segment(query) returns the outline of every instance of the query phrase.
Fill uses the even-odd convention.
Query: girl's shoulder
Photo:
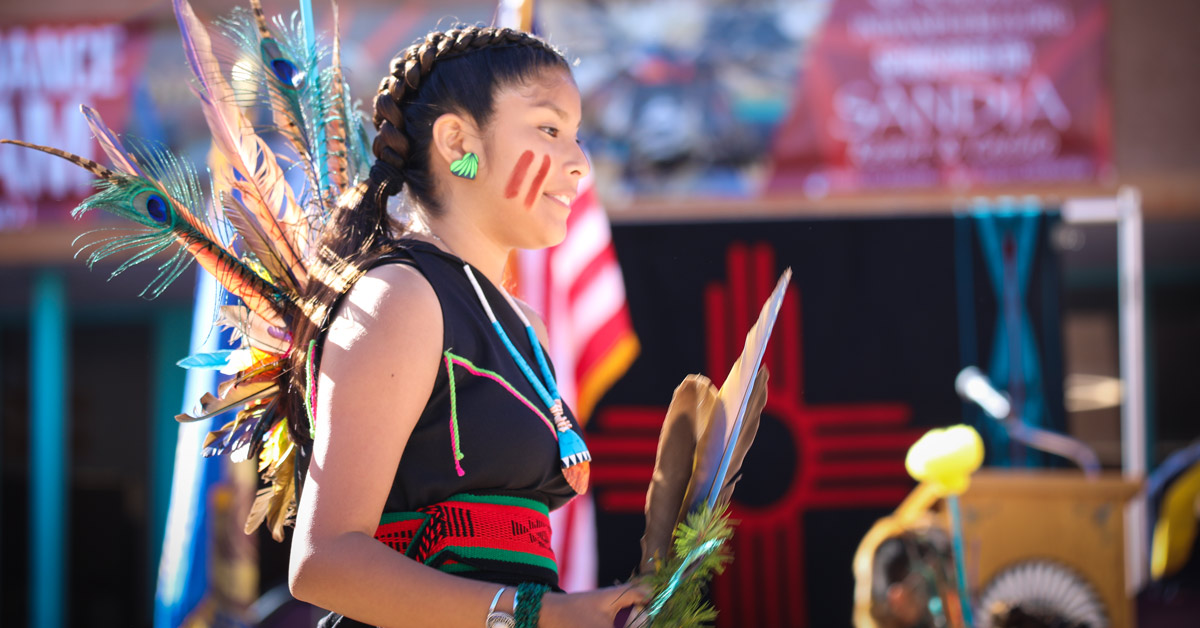
[[[380,305],[389,300],[412,301],[409,307],[420,308],[431,305],[437,305],[436,293],[421,263],[422,247],[425,243],[418,240],[400,239],[394,249],[375,258],[355,283],[347,296],[351,297],[355,292],[359,293],[358,300]],[[402,302],[393,304],[403,306]]]
[[[345,296],[329,329],[329,340],[336,340],[346,335],[354,336],[367,335],[384,338],[396,335],[419,334],[440,338],[442,315],[440,302],[431,284],[420,270],[401,256],[394,259],[381,259],[356,280]]]
[[[368,270],[355,284],[348,295],[348,301],[362,308],[364,312],[379,314],[378,318],[390,318],[383,315],[398,312],[404,312],[410,315],[426,310],[440,315],[439,301],[431,284],[424,274],[415,265],[404,263],[386,263],[377,265]]]

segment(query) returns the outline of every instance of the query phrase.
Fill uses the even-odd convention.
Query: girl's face
[[[579,91],[569,73],[559,69],[549,69],[526,84],[503,89],[496,93],[493,116],[483,134],[483,153],[474,187],[481,195],[480,204],[508,244],[520,248],[542,248],[555,245],[565,239],[567,218],[581,179],[589,173],[589,165],[577,139],[581,115],[581,103]]]

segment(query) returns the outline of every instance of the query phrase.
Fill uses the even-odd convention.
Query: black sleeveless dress
[[[526,404],[526,400],[548,418],[550,413],[496,334],[465,272],[463,260],[422,241],[404,239],[396,253],[381,259],[379,263],[401,263],[413,266],[429,281],[440,303],[443,320],[443,351],[433,391],[408,441],[385,504],[385,513],[413,511],[463,493],[512,496],[533,499],[555,510],[576,495],[562,474],[557,441],[550,426]],[[491,307],[515,347],[537,373],[537,361],[524,326],[497,288],[477,268],[473,271]],[[461,574],[465,577],[511,586],[531,580],[529,574],[484,570]],[[340,628],[365,625],[332,613],[317,625]],[[571,411],[563,408],[578,433],[582,433]],[[542,579],[543,583],[557,589],[557,581]]]

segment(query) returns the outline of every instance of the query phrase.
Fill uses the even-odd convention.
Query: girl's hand
[[[633,584],[623,584],[587,592],[566,594],[556,593],[547,593],[544,597],[538,624],[540,628],[613,628],[617,613],[626,607],[633,606],[641,607],[649,600],[650,591],[644,587]],[[640,609],[634,608],[635,613]]]

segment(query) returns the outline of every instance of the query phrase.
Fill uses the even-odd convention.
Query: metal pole
[[[1123,389],[1122,400],[1122,471],[1127,479],[1139,481],[1144,479],[1147,467],[1146,440],[1145,326],[1144,315],[1145,308],[1141,200],[1139,190],[1126,186],[1119,191],[1117,200],[1118,210],[1119,319],[1120,371]],[[1146,580],[1148,571],[1148,521],[1144,494],[1140,493],[1126,506],[1126,593],[1132,596],[1136,594]]]
[[[68,460],[67,451],[70,434],[67,413],[67,340],[69,331],[67,318],[65,279],[60,271],[44,270],[34,278],[30,314],[30,456],[30,549],[30,626],[37,628],[60,628],[64,625],[65,547],[67,514]]]

